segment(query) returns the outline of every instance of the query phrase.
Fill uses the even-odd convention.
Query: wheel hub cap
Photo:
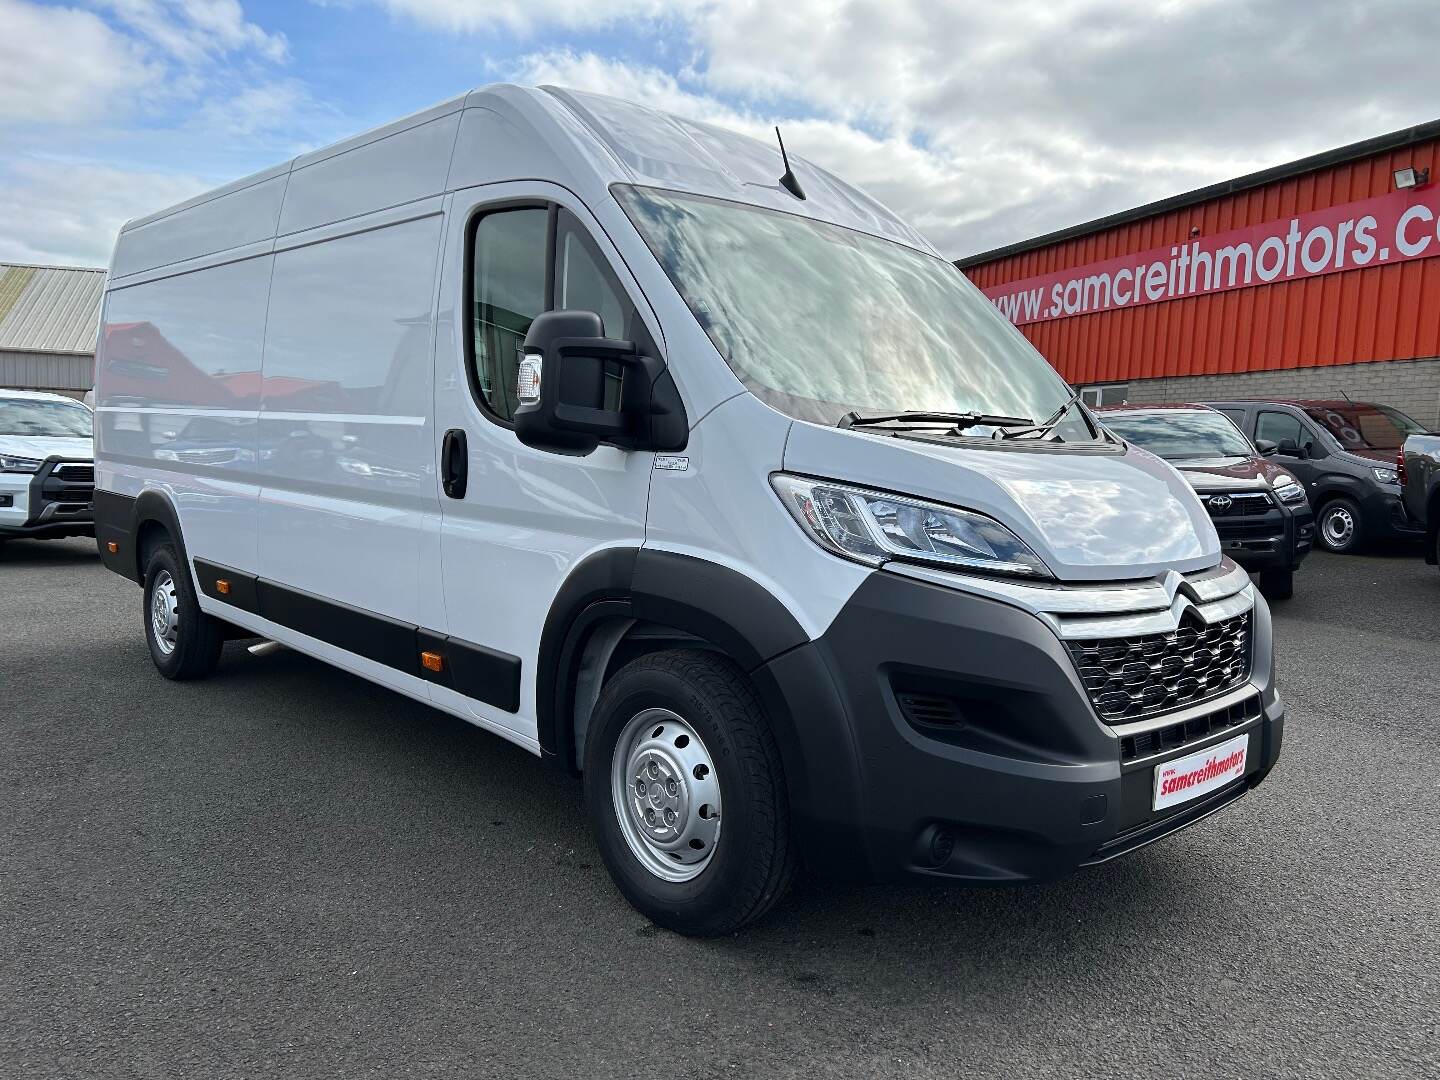
[[[178,644],[178,600],[174,580],[168,571],[160,570],[151,594],[150,611],[151,628],[157,648],[165,655],[172,653]]]
[[[1322,526],[1326,538],[1333,546],[1345,546],[1349,541],[1354,531],[1355,526],[1353,517],[1347,509],[1340,507],[1331,510],[1326,516]]]
[[[649,709],[632,718],[620,735],[612,765],[612,795],[621,830],[634,856],[652,873],[665,880],[678,882],[693,879],[707,866],[714,853],[721,829],[720,791],[711,755],[693,727],[671,710]]]

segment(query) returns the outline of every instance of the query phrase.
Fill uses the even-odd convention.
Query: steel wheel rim
[[[160,652],[168,657],[178,645],[178,600],[174,581],[169,571],[161,570],[157,575],[151,594],[150,609],[150,620],[152,635]]]
[[[696,729],[672,710],[652,707],[637,714],[622,729],[612,760],[611,784],[613,808],[628,848],[645,869],[662,880],[679,883],[695,879],[708,867],[717,849],[721,828],[721,793],[713,759]]]
[[[1322,524],[1322,532],[1328,544],[1333,547],[1340,548],[1348,546],[1354,536],[1355,528],[1354,517],[1346,507],[1339,506],[1328,509]]]

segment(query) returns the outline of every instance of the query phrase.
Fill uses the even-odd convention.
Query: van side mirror
[[[1278,454],[1282,456],[1304,459],[1309,457],[1306,449],[1297,444],[1294,439],[1283,439],[1278,443],[1277,450]]]
[[[1279,444],[1273,440],[1263,439],[1258,439],[1254,442],[1259,455],[1268,457],[1275,455],[1279,449]]]
[[[680,397],[665,362],[637,351],[635,342],[604,338],[603,322],[596,313],[585,311],[554,311],[541,314],[531,324],[525,339],[516,383],[520,403],[513,417],[517,436],[526,446],[563,453],[586,454],[602,443],[633,450],[673,451],[683,449],[688,439],[688,423]]]

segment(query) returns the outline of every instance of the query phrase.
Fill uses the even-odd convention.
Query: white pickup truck
[[[94,535],[92,509],[94,482],[91,410],[76,400],[57,394],[16,390],[0,390],[0,541],[17,538],[53,538]]]

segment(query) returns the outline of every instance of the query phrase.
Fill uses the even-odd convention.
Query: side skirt
[[[486,718],[460,704],[450,704],[430,696],[428,682],[340,649],[322,640],[312,638],[252,613],[239,610],[230,605],[218,603],[209,596],[201,595],[200,600],[202,610],[270,640],[454,717],[515,744],[537,756],[541,756],[540,744],[534,738]]]
[[[197,583],[203,596],[224,608],[216,613],[230,621],[240,622],[236,611],[249,613],[341,650],[412,677],[439,685],[513,714],[519,710],[521,661],[518,657],[200,559],[192,560]]]

